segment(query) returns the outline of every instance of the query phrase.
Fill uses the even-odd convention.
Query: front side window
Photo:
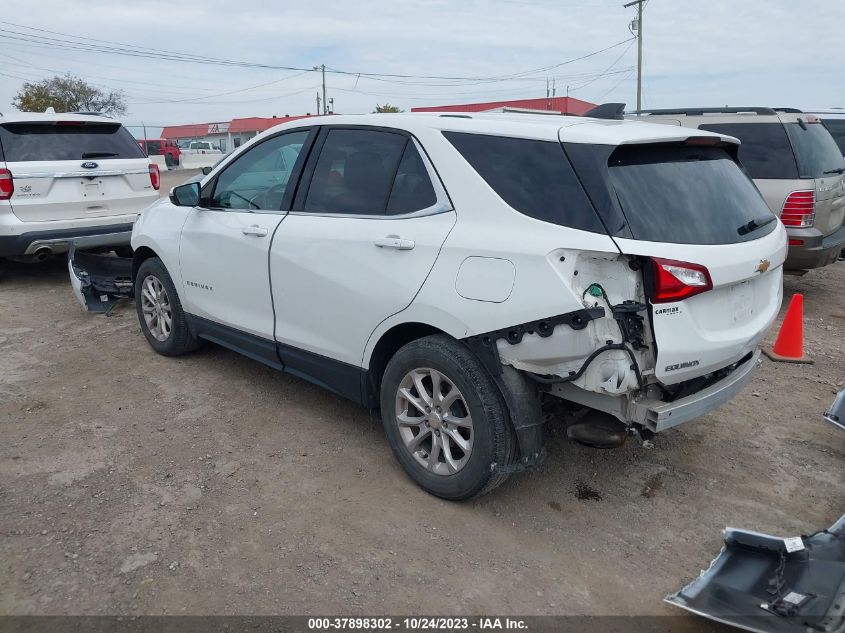
[[[275,136],[253,147],[240,156],[222,171],[216,182],[210,205],[216,208],[246,210],[279,210],[297,159],[309,134],[308,129]]]
[[[304,212],[367,215],[384,215],[393,187],[394,179],[408,139],[400,134],[376,130],[352,129],[331,129],[328,133],[317,162],[304,204]]]
[[[582,230],[601,233],[606,232],[578,179],[559,142],[523,139],[444,131],[444,135],[494,191],[511,207],[522,214],[547,222]]]
[[[795,157],[783,124],[775,122],[773,123],[733,123],[707,124],[699,126],[700,129],[735,137],[741,141],[738,158],[753,179],[798,179],[798,172]]]
[[[46,161],[127,158],[143,158],[145,154],[132,135],[118,123],[97,123],[60,121],[47,123],[8,123],[0,126],[0,142],[5,152],[5,160],[10,162],[27,161]]]

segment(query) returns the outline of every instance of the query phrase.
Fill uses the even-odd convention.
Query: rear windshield
[[[509,206],[523,214],[543,221],[587,231],[604,233],[605,229],[578,179],[559,142],[534,140],[444,131],[444,135],[485,181]]]
[[[845,119],[823,119],[824,126],[828,129],[842,154],[845,155]]]
[[[82,124],[64,124],[60,123],[8,123],[0,126],[0,143],[7,162],[74,160],[91,159],[133,158],[144,158],[144,153],[132,135],[119,124],[86,123]]]
[[[703,124],[698,128],[735,137],[741,141],[738,158],[753,179],[797,179],[799,175],[794,153],[785,129],[782,123],[722,123],[722,124]]]
[[[830,133],[824,126],[817,123],[809,124],[790,123],[785,125],[793,145],[798,162],[800,178],[813,179],[826,177],[840,173],[845,166],[842,153],[834,141]]]
[[[667,243],[715,245],[751,241],[769,233],[776,228],[775,218],[751,181],[723,148],[676,145],[657,145],[641,146],[631,145],[617,148],[608,159],[609,177],[634,239]]]

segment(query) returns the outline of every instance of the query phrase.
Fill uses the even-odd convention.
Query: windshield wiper
[[[845,173],[845,167],[839,167],[841,168],[837,168],[830,170],[825,171],[822,173],[826,175],[829,174],[837,174],[841,175],[841,174]]]
[[[773,216],[768,218],[752,219],[737,229],[737,233],[742,236],[750,233],[774,221],[777,219]]]
[[[86,159],[91,158],[96,158],[111,157],[119,155],[114,152],[106,152],[84,152],[80,158]]]

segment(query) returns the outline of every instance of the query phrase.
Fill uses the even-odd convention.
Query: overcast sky
[[[135,46],[273,66],[308,68],[322,64],[351,74],[327,73],[328,92],[338,112],[365,112],[386,101],[406,109],[417,106],[546,96],[546,78],[555,78],[558,96],[567,94],[592,102],[623,101],[634,107],[636,47],[628,28],[636,10],[622,8],[623,0],[464,0],[269,2],[258,0],[85,0],[3,0],[3,19],[19,25]],[[644,106],[726,105],[817,106],[845,105],[842,50],[845,1],[832,0],[648,0],[644,23]],[[104,88],[124,90],[129,107],[125,124],[148,124],[148,136],[156,136],[162,124],[227,121],[234,117],[314,113],[319,73],[187,63],[54,48],[21,40],[12,31],[61,39],[66,37],[0,23],[0,97],[0,111],[11,109],[10,102],[25,79],[34,80],[68,71]],[[516,79],[490,81],[486,79],[554,66],[609,47],[605,52]],[[467,80],[368,78],[354,73],[457,77]]]

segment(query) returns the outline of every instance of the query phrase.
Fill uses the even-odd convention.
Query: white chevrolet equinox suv
[[[447,499],[465,499],[491,490],[513,472],[536,464],[544,457],[544,402],[564,402],[576,410],[569,437],[594,446],[617,446],[627,434],[650,435],[705,414],[735,396],[748,381],[758,360],[758,346],[780,308],[787,235],[737,161],[737,141],[729,137],[666,125],[527,114],[379,115],[321,117],[281,125],[256,137],[218,165],[202,182],[184,184],[142,213],[133,230],[134,259],[123,261],[81,252],[70,262],[71,279],[82,302],[107,307],[121,292],[134,293],[141,329],[155,351],[173,357],[193,350],[205,338],[380,411],[386,435],[401,466],[424,490]]]
[[[119,122],[97,114],[57,113],[0,113],[0,258],[12,258],[25,261],[42,260],[53,254],[66,252],[72,240],[91,246],[128,244],[132,225],[141,210],[158,199],[159,169],[143,152],[133,137]]]

